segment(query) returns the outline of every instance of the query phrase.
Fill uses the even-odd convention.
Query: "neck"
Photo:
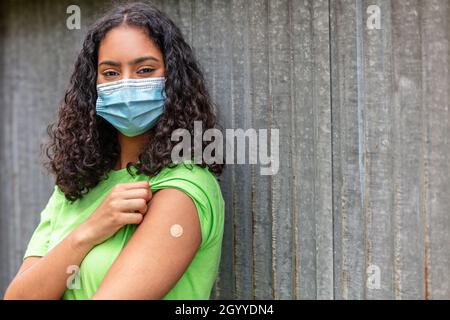
[[[120,147],[120,155],[115,167],[114,170],[118,170],[126,168],[127,163],[132,162],[137,162],[139,155],[146,144],[148,144],[149,137],[146,133],[133,137],[128,137],[118,132],[118,140]]]

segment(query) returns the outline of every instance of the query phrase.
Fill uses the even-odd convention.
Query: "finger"
[[[123,213],[121,216],[121,223],[122,225],[129,224],[137,224],[141,223],[143,219],[143,215],[140,213]]]
[[[117,197],[121,199],[143,199],[147,201],[148,202],[152,197],[152,193],[150,189],[151,188],[139,188],[121,191],[117,193]]]
[[[119,211],[126,213],[137,211],[143,214],[147,213],[147,201],[143,199],[127,199],[120,201],[118,207]]]
[[[147,181],[136,181],[138,182],[133,182],[121,183],[117,184],[116,187],[117,188],[121,190],[127,190],[139,188],[149,188],[149,182]]]

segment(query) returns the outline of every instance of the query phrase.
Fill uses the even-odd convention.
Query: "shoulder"
[[[189,161],[185,161],[174,166],[165,168],[157,175],[150,179],[152,192],[162,189],[172,188],[181,191],[191,198],[195,205],[200,219],[202,234],[202,242],[201,246],[204,247],[209,243],[215,242],[215,239],[219,239],[223,228],[224,205],[224,201],[219,184],[215,176],[210,172],[208,167],[202,167]],[[173,201],[177,201],[174,196]],[[166,193],[167,197],[171,194]]]
[[[52,197],[59,201],[65,201],[66,199],[64,192],[63,192],[57,184],[55,184],[53,191]]]
[[[47,204],[46,207],[47,208],[52,208],[52,209],[66,202],[66,198],[64,193],[61,190],[57,184],[55,184]]]
[[[211,172],[208,167],[202,167],[189,160],[185,160],[184,162],[164,168],[160,173],[151,180],[153,187],[158,188],[159,186],[170,185],[175,185],[183,186],[194,191],[205,193],[204,194],[209,197],[218,198],[223,200],[219,184],[216,177]]]

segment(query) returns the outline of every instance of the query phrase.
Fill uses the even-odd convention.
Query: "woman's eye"
[[[153,72],[155,69],[149,68],[144,68],[140,69],[137,73],[140,74],[144,74]]]
[[[114,71],[106,71],[102,73],[104,75],[102,76],[109,77],[113,77],[118,75],[118,73]]]

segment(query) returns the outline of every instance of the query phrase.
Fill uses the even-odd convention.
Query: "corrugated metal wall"
[[[214,290],[214,298],[277,299],[450,299],[450,214],[449,125],[450,1],[446,0],[230,0],[154,1],[174,19],[192,45],[205,71],[211,92],[220,107],[219,113],[223,128],[280,128],[280,169],[276,176],[261,176],[257,165],[230,165],[220,181],[226,202],[226,226],[220,275]],[[86,28],[110,1],[10,1],[0,3],[0,116],[1,126],[0,149],[0,293],[5,288],[17,270],[27,242],[38,221],[39,213],[48,200],[52,182],[40,166],[40,144],[45,137],[45,126],[53,117],[69,78],[72,65]],[[71,4],[79,4],[82,16],[82,30],[66,29],[66,7]],[[374,17],[369,5],[379,6],[380,28],[370,29],[366,21]],[[370,282],[379,274],[379,287]]]

